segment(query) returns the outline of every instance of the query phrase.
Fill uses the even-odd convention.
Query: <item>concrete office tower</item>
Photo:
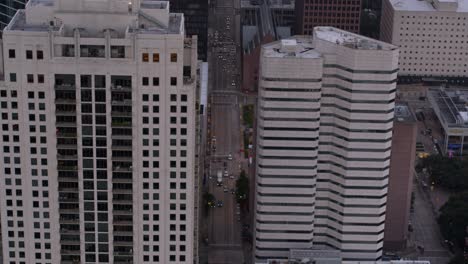
[[[408,226],[411,202],[411,196],[413,188],[414,168],[416,145],[416,139],[418,131],[416,121],[413,114],[407,104],[399,103],[395,106],[395,118],[393,130],[390,174],[388,191],[387,210],[384,239],[384,249],[387,251],[399,251],[406,248],[406,244],[408,237]]]
[[[286,258],[290,249],[300,249],[324,246],[341,250],[344,260],[375,260],[381,257],[382,251],[392,131],[398,56],[398,50],[395,46],[329,27],[316,27],[313,37],[297,37],[268,44],[262,48],[259,85],[256,193],[255,258],[259,262],[269,259]]]
[[[18,9],[24,9],[26,1],[28,0],[2,0],[0,3],[0,32],[7,26],[9,22],[13,17]]]
[[[335,27],[355,33],[359,33],[361,8],[361,0],[296,0],[295,6],[296,14],[296,33],[299,34],[311,35],[315,26],[330,26]]]
[[[468,82],[468,71],[468,35],[466,31],[468,23],[468,0],[383,0],[381,24],[381,40],[396,45],[400,47],[399,70],[399,78],[403,81],[418,81],[423,77],[443,77],[450,80]]]
[[[2,134],[0,201],[4,263],[194,263],[194,221],[195,76],[197,61],[196,39],[185,39],[183,15],[169,13],[168,2],[143,0],[55,0],[29,0],[25,10],[19,10],[4,31],[3,44],[5,82],[0,90]]]

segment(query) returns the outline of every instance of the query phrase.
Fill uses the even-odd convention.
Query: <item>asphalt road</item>
[[[242,264],[244,260],[241,244],[241,235],[240,210],[232,192],[235,188],[235,182],[240,173],[239,165],[242,158],[239,153],[240,147],[240,115],[238,98],[239,94],[240,74],[240,19],[238,14],[240,6],[239,0],[216,0],[211,2],[209,17],[209,26],[208,61],[210,66],[209,79],[209,95],[211,99],[209,123],[210,131],[208,165],[208,178],[204,188],[214,195],[216,201],[222,202],[222,206],[209,209],[208,213],[203,220],[206,224],[207,245],[201,250],[205,250],[205,263],[216,264],[231,263]],[[217,186],[217,171],[221,171],[223,175],[222,186]],[[226,169],[228,176],[224,176]],[[231,155],[232,159],[227,157]]]

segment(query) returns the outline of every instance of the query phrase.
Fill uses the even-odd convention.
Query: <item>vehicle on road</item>
[[[232,160],[233,159],[232,154],[229,154],[227,159],[230,160]]]
[[[234,175],[230,175],[229,177],[230,179],[234,179],[235,178]]]
[[[220,200],[218,200],[217,205],[218,207],[222,207],[223,206],[223,202]]]
[[[226,194],[229,190],[227,188],[224,188],[223,190]]]
[[[224,171],[224,177],[228,177],[228,172],[226,168]]]
[[[235,194],[235,190],[233,189],[229,190],[231,191],[231,194]]]
[[[217,174],[217,184],[218,186],[222,186],[222,173],[220,169]]]

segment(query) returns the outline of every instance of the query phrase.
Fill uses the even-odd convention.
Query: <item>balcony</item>
[[[132,160],[132,156],[112,156],[112,161],[116,161],[131,162]],[[131,145],[130,148],[131,150]]]
[[[57,154],[57,159],[60,160],[77,160],[78,156],[79,155],[65,155]]]
[[[111,122],[112,127],[132,127],[132,122],[130,121],[112,121],[112,124]],[[131,116],[130,114],[129,116]]]
[[[57,170],[62,171],[76,171],[78,168],[78,166],[62,165],[58,165],[57,168]]]
[[[80,255],[80,251],[78,248],[77,250],[73,249],[61,249],[60,252],[63,255]],[[69,262],[72,263],[77,263],[75,262]],[[61,263],[63,263],[62,261]]]
[[[112,111],[111,113],[112,117],[130,117],[132,116],[132,112],[124,112],[116,111]]]
[[[78,197],[63,196],[59,195],[59,202],[64,203],[78,203],[79,201]]]
[[[74,98],[56,98],[55,101],[56,104],[76,104],[76,99]]]
[[[75,122],[71,121],[56,121],[56,126],[59,127],[77,127],[76,120]]]
[[[114,92],[131,92],[132,90],[131,86],[127,86],[119,85],[112,84],[111,87],[111,91]]]
[[[128,167],[120,166],[116,166],[112,168],[113,172],[131,172],[133,171],[133,167],[132,166]]]
[[[75,138],[77,137],[77,133],[70,132],[66,133],[68,132],[57,132],[56,134],[58,138]]]
[[[123,99],[125,100],[112,100],[112,105],[125,106],[131,106],[132,104],[132,100],[128,99]]]
[[[73,84],[66,83],[62,84],[55,84],[54,86],[55,90],[75,90],[76,88],[77,87]]]

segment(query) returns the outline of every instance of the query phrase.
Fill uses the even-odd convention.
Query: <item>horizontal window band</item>
[[[294,122],[316,122],[320,121],[320,118],[287,118],[269,117],[259,117],[259,119],[266,121],[277,121]]]
[[[275,107],[277,108],[271,107],[260,107],[260,109],[264,111],[281,112],[309,112],[313,113],[316,112],[320,112],[320,108],[285,108]]]
[[[259,130],[270,131],[318,131],[319,129],[319,127],[315,128],[304,128],[286,127],[263,127],[259,126]]]
[[[313,194],[301,194],[293,193],[295,194],[277,193],[272,193],[274,194],[268,193],[264,193],[258,192],[256,193],[260,196],[269,197],[315,197],[315,193]]]
[[[322,87],[323,87],[322,96],[326,90],[327,91],[326,87],[327,88],[334,88],[353,94],[392,94],[396,92],[396,89],[392,89],[387,91],[385,90],[363,90],[346,88],[346,87],[336,84],[323,84]]]
[[[341,65],[333,64],[324,64],[323,67],[326,68],[335,68],[339,69],[352,73],[374,74],[392,74],[397,73],[399,69],[398,68],[393,70],[386,71],[376,70],[357,70],[348,68]]]
[[[257,204],[264,206],[280,206],[289,207],[287,206],[296,207],[296,206],[298,207],[302,206],[306,207],[310,207],[315,205],[315,203],[277,203],[261,202],[257,202]]]
[[[353,152],[386,152],[391,150],[391,147],[390,147],[383,149],[367,149],[349,148],[345,147],[340,145],[333,142],[328,142],[320,141],[319,144],[319,146],[331,146],[336,147],[342,149],[346,151]]]
[[[295,98],[282,98],[264,97],[260,97],[259,99],[263,101],[281,102],[320,102],[320,98],[313,99]]]
[[[352,79],[342,76],[338,74],[323,74],[323,77],[326,78],[334,78],[339,79],[350,83],[354,83],[373,84],[392,84],[397,83],[397,79],[389,80],[386,81],[382,80],[364,80]]]
[[[310,225],[314,224],[314,221],[307,222],[303,221],[266,221],[258,220],[257,218],[256,222],[260,224],[272,224],[289,225]]]
[[[267,160],[272,159],[290,160],[303,160],[312,161],[317,160],[317,156],[313,157],[304,157],[286,156],[265,156],[259,155],[258,157],[261,159]]]
[[[286,141],[316,141],[320,138],[316,137],[311,138],[307,137],[267,137],[259,136],[260,139],[265,140],[269,140]]]
[[[327,107],[340,109],[340,110],[352,113],[362,113],[381,114],[385,114],[394,112],[394,108],[393,108],[389,110],[374,110],[356,109],[350,109],[337,104],[327,103],[321,103],[321,108],[325,108]]]
[[[283,82],[321,82],[322,80],[321,78],[317,79],[309,78],[273,78],[264,77],[260,78],[264,81],[268,81]]]
[[[256,232],[261,233],[275,233],[282,234],[312,234],[313,232],[313,230],[278,230],[264,229],[260,229],[256,228]]]
[[[382,204],[377,205],[359,204],[350,204],[348,203],[344,204],[333,199],[326,197],[317,197],[316,200],[319,201],[325,201],[333,203],[338,205],[344,208],[381,208],[386,206],[386,202],[385,202]]]
[[[344,131],[356,133],[388,133],[392,132],[393,129],[349,129],[347,128],[334,123],[321,122],[320,125],[322,127],[328,126],[329,127],[334,127],[340,129]]]
[[[289,243],[287,242],[294,243],[309,243],[313,242],[313,239],[264,239],[256,237],[256,241],[263,242],[278,242]]]
[[[365,241],[353,240],[342,240],[335,237],[330,234],[324,233],[315,233],[314,235],[318,237],[320,236],[323,237],[327,237],[332,239],[342,244],[370,244],[374,245],[383,242],[383,239],[382,239],[375,241],[371,241],[363,240]]]
[[[262,251],[282,251],[289,252],[290,250],[290,248],[266,248],[258,246],[254,247],[258,250]],[[283,257],[269,256],[267,257],[255,255],[256,258],[259,259],[288,259],[287,257]]]
[[[276,188],[308,188],[306,189],[314,188],[317,186],[315,185],[287,185],[277,184],[279,185],[273,184],[263,184],[257,183],[257,185],[261,187]]]
[[[322,98],[328,97],[329,98],[334,98],[351,103],[368,104],[390,104],[396,101],[394,100],[396,99],[384,100],[354,100],[350,99],[334,94],[335,95],[329,94],[322,94]]]
[[[259,149],[270,150],[313,150],[318,150],[318,147],[294,147],[276,146],[269,146],[257,145]]]
[[[305,216],[313,216],[314,214],[314,212],[270,212],[264,212],[257,210],[256,213],[262,215],[288,215]]]
[[[326,160],[319,160],[318,163],[321,164],[329,164],[346,170],[361,171],[377,171],[375,172],[381,171],[389,170],[390,166],[386,166],[381,168],[377,168],[359,167],[350,167],[344,166],[340,164],[336,163],[332,161]]]
[[[281,92],[321,92],[321,88],[281,88],[265,87],[260,88],[266,91]]]
[[[383,248],[380,248],[376,250],[372,250],[356,249],[351,250],[349,249],[341,249],[333,245],[326,242],[314,242],[315,245],[321,245],[328,246],[334,249],[339,250],[342,252],[353,253],[375,253],[379,252],[383,250]],[[360,259],[360,261],[369,261],[369,259]],[[349,259],[345,259],[343,260],[347,260]]]
[[[385,143],[391,141],[392,139],[391,137],[387,139],[359,139],[347,138],[337,134],[328,132],[324,132],[320,133],[320,136],[332,136],[348,142],[364,142],[371,143],[369,142],[380,143]]]
[[[332,208],[328,207],[317,206],[316,209],[319,210],[324,210],[331,211],[335,213],[344,217],[380,217],[385,215],[385,212],[378,214],[359,214],[343,213],[339,211]]]
[[[260,168],[267,169],[289,169],[304,170],[308,170],[317,169],[317,166],[282,166],[270,165],[266,165],[258,164],[259,169]]]
[[[338,186],[342,188],[348,189],[371,190],[382,190],[388,187],[388,184],[386,184],[380,187],[368,186],[347,186],[337,182],[333,181],[329,179],[317,179],[317,182],[322,183],[329,183]]]
[[[339,119],[347,122],[354,123],[363,123],[380,124],[384,124],[393,123],[394,119],[395,118],[393,118],[386,120],[375,120],[357,119],[349,119],[341,116],[337,114],[321,113],[321,117],[331,117]]]
[[[316,188],[317,192],[325,192],[332,193],[343,198],[348,199],[381,199],[387,197],[387,194],[379,195],[380,196],[372,195],[345,195],[341,193],[331,189],[327,188]]]
[[[316,178],[316,175],[273,175],[257,174],[258,177],[263,178],[273,178],[290,179],[312,179]]]
[[[333,221],[341,225],[348,226],[377,226],[384,225],[385,221],[383,221],[379,223],[371,223],[353,222],[343,222],[334,218],[333,218],[329,216],[317,215],[314,217],[319,218],[326,219],[332,221]]]
[[[328,173],[341,178],[349,180],[356,180],[373,181],[371,180],[379,181],[384,180],[389,178],[389,175],[388,175],[381,177],[364,177],[346,176],[341,174],[337,172],[335,172],[331,170],[318,170],[318,173]]]
[[[333,152],[327,151],[319,151],[318,154],[325,155],[331,155],[339,158],[345,161],[354,161],[373,162],[381,162],[388,161],[390,160],[390,156],[389,156],[385,158],[349,158],[338,154]]]

